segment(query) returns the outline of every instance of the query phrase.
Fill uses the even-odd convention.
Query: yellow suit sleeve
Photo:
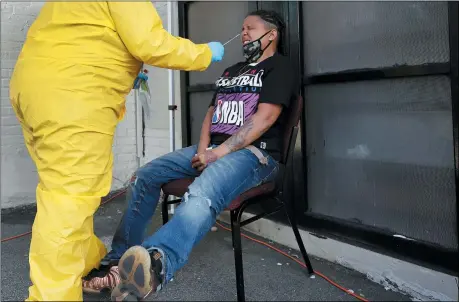
[[[207,44],[196,44],[187,39],[173,36],[163,28],[162,21],[154,6],[150,1],[146,2],[114,2],[108,1],[109,10],[117,31],[128,50],[135,58],[149,65],[163,68],[190,71],[202,71],[208,68],[211,62],[212,53]]]

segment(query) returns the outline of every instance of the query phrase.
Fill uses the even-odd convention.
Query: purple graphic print
[[[246,120],[256,112],[259,98],[259,93],[247,93],[243,93],[217,94],[215,104],[211,127],[211,133],[216,133],[232,135],[243,125],[245,120]]]

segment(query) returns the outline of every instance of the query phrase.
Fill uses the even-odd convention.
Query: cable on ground
[[[241,231],[241,236],[245,238],[265,246],[289,258],[305,268],[307,268],[306,264],[297,259],[285,252],[267,243],[249,236],[244,234]],[[348,294],[356,298],[361,301],[368,302],[370,301],[352,292],[351,290],[347,289],[333,281],[329,278],[319,272],[314,270],[314,274],[318,275],[319,276],[332,285],[343,291]],[[231,232],[231,229],[226,227],[221,224],[217,222],[216,224],[221,228],[223,229]]]

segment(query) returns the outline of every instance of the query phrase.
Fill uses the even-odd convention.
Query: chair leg
[[[162,204],[162,215],[163,225],[167,223],[168,221],[168,204],[167,202],[169,197],[170,196],[165,194],[164,197]]]
[[[232,246],[234,250],[234,247],[235,240],[234,233],[235,235],[234,228],[234,221],[236,221],[237,217],[237,216],[233,210],[231,210],[230,213],[231,232],[232,234]]]
[[[303,258],[307,267],[308,272],[310,275],[314,274],[314,271],[311,263],[307,253],[297,225],[297,223],[295,215],[293,212],[286,209],[286,212],[293,231],[298,245]]]
[[[235,265],[236,274],[237,296],[238,302],[245,302],[244,283],[243,270],[242,251],[241,236],[240,223],[239,219],[234,219],[234,223],[232,219],[238,216],[231,211],[233,247],[234,251]]]

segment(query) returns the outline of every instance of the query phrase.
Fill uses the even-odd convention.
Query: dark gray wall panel
[[[303,2],[303,41],[305,53],[305,72],[310,75],[354,69],[388,67],[398,64],[419,65],[419,64],[445,62],[449,61],[448,22],[447,2],[377,2],[373,1],[351,2],[325,2]]]
[[[456,222],[450,84],[447,77],[428,77],[310,86],[307,90],[308,200],[311,211],[393,231],[409,237],[456,248],[457,240],[455,232]]]

